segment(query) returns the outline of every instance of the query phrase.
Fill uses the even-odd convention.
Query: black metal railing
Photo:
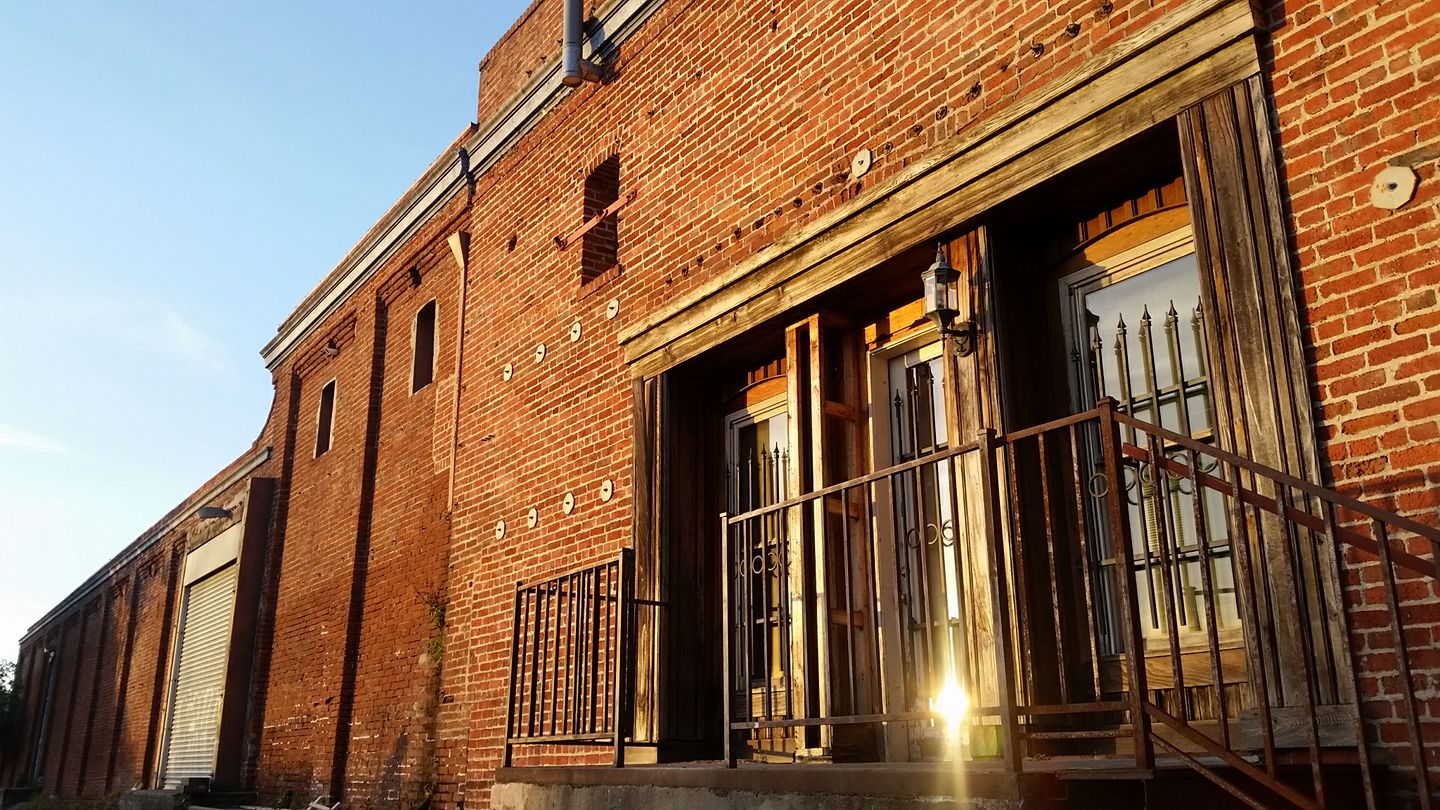
[[[633,551],[625,548],[613,559],[530,584],[518,583],[515,589],[503,765],[511,766],[513,747],[523,745],[613,746],[613,765],[623,766],[625,744],[633,729],[636,640]]]
[[[999,437],[986,430],[974,441],[722,520],[726,757],[829,751],[834,759],[996,758],[1019,770],[1028,758],[1071,754],[1112,757],[1151,770],[1158,756],[1189,766],[1251,806],[1323,807],[1407,795],[1422,808],[1433,802],[1430,764],[1440,728],[1434,699],[1421,696],[1440,675],[1435,558],[1440,532],[1132,416],[1107,398],[1091,411]],[[1325,769],[1339,760],[1358,768],[1361,789],[1350,794]],[[944,726],[945,692],[955,687],[968,703],[963,719]]]
[[[725,711],[731,732],[748,731],[747,743],[755,754],[792,756],[807,748],[844,749],[854,758],[881,758],[876,724],[907,724],[911,733],[905,744],[917,752],[941,744],[938,724],[944,719],[934,704],[947,684],[969,682],[968,675],[983,668],[967,614],[967,584],[988,579],[958,542],[966,536],[965,509],[977,493],[984,444],[975,442],[929,454],[844,483],[733,515],[722,515],[723,604]],[[732,733],[726,735],[726,761],[733,765],[738,757]],[[882,674],[882,660],[894,669]]]
[[[1139,480],[1153,481],[1151,500],[1163,501],[1166,493],[1180,493],[1195,505],[1189,512],[1200,535],[1233,538],[1235,597],[1244,628],[1245,674],[1251,705],[1237,721],[1202,726],[1196,705],[1183,690],[1170,702],[1143,677],[1132,689],[1146,697],[1134,701],[1150,745],[1137,747],[1137,759],[1152,758],[1156,749],[1181,759],[1253,806],[1344,807],[1360,800],[1371,809],[1384,802],[1409,801],[1428,809],[1434,801],[1433,749],[1440,740],[1440,719],[1433,711],[1433,700],[1419,697],[1440,673],[1440,646],[1431,631],[1440,616],[1435,563],[1440,557],[1440,531],[1222,450],[1116,412],[1103,403],[1096,419],[1112,455]],[[1352,751],[1362,785],[1361,796],[1331,796],[1345,781],[1326,779],[1326,761],[1345,761],[1344,750]],[[1300,788],[1280,778],[1286,761],[1309,766],[1309,784]],[[1170,672],[1187,675],[1173,640],[1163,649]],[[1224,780],[1197,756],[1213,756],[1241,779]],[[1208,629],[1204,659],[1217,659],[1217,631]],[[1206,605],[1218,599],[1214,581],[1206,583]],[[1170,516],[1166,526],[1174,525],[1174,509],[1162,502],[1154,508]],[[1167,612],[1173,616],[1181,611],[1167,588]],[[1377,783],[1378,764],[1386,764],[1387,783]],[[1377,758],[1377,743],[1384,742],[1386,754]]]

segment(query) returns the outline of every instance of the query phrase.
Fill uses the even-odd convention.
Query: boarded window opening
[[[588,283],[616,265],[618,261],[618,217],[613,214],[586,231],[582,240],[581,277],[582,283]],[[603,212],[620,199],[620,160],[618,154],[609,157],[600,164],[587,176],[584,186],[584,202],[583,221],[588,221]]]
[[[419,391],[433,381],[435,374],[435,349],[437,338],[436,302],[432,300],[420,308],[415,317],[412,336],[413,355],[412,366],[412,394]]]
[[[330,449],[332,435],[336,385],[336,381],[332,380],[322,389],[317,418],[317,430],[314,456],[319,457]]]

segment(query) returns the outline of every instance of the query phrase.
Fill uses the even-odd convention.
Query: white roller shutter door
[[[231,624],[233,615],[238,566],[233,563],[187,587],[179,640],[179,651],[168,721],[162,773],[162,784],[168,788],[180,787],[188,778],[213,777]]]

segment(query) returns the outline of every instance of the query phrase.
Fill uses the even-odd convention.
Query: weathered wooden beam
[[[620,339],[637,375],[671,366],[716,345],[736,330],[779,314],[951,227],[1158,122],[1259,71],[1252,17],[1243,2],[1224,1],[1199,4],[1154,30],[1129,40],[1093,63],[1092,70],[1078,74],[1018,104],[994,120],[981,123],[944,155],[922,162],[881,189],[765,249],[688,296],[650,313],[622,332]]]

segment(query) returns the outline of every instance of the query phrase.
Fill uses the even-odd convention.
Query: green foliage
[[[22,718],[23,702],[21,692],[23,685],[19,680],[14,662],[0,660],[0,761],[4,761],[21,754]]]
[[[416,596],[425,607],[434,631],[427,643],[426,648],[427,657],[432,665],[438,665],[443,657],[444,651],[444,637],[446,625],[446,611],[449,604],[442,591],[438,586],[423,589],[415,587]]]

